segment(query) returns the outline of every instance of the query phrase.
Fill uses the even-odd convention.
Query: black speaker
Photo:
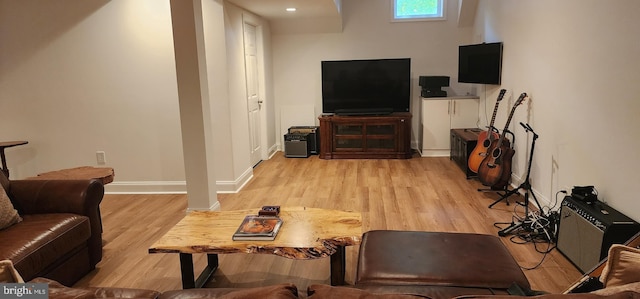
[[[557,246],[558,250],[572,262],[582,273],[586,273],[607,256],[609,248],[614,244],[623,244],[640,230],[640,224],[602,202],[596,200],[590,203],[568,196],[563,199],[560,211]]]
[[[422,97],[446,97],[448,92],[441,90],[441,87],[449,86],[450,82],[450,76],[419,76],[419,85],[422,87],[421,94]]]

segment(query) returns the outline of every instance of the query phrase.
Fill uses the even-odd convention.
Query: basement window
[[[413,21],[443,20],[445,20],[445,15],[444,2],[447,0],[390,0],[392,3],[392,21],[396,22]]]

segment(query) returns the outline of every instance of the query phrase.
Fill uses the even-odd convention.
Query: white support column
[[[202,5],[201,0],[170,0],[171,10],[176,68],[181,124],[182,138],[189,210],[206,210],[218,208],[215,172],[214,165],[214,139],[212,127],[211,108],[207,74],[207,64],[205,52]]]

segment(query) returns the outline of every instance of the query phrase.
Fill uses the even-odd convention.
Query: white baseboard
[[[186,181],[115,181],[105,186],[105,194],[186,194]]]
[[[208,209],[197,209],[187,208],[187,212],[198,211],[219,211],[221,207],[220,204],[220,202],[216,200],[214,204]]]
[[[115,181],[105,186],[105,194],[187,194],[186,181]],[[216,181],[216,187],[217,193],[235,193],[241,190],[244,185],[250,181],[253,176],[253,168],[249,168],[238,178],[233,181]]]
[[[233,181],[216,181],[217,193],[236,193],[242,189],[246,183],[250,181],[253,176],[253,168],[251,167],[246,170],[240,177]]]
[[[275,142],[268,150],[268,159],[271,159],[279,150],[279,145],[276,143]]]
[[[422,149],[421,154],[422,157],[449,157],[450,155],[450,149],[442,149],[438,150],[430,149]]]

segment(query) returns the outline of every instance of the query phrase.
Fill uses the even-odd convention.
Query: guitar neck
[[[494,125],[495,120],[498,109],[499,103],[500,102],[496,103],[490,123],[488,131],[490,133]]]
[[[522,93],[515,103],[511,110],[504,128],[501,134],[500,135],[500,139],[498,143],[498,146],[502,145],[504,141],[505,136],[513,116],[517,107],[523,102],[526,97],[526,93]]]
[[[498,109],[500,103],[504,96],[506,92],[506,90],[505,89],[501,89],[495,104],[494,109],[490,123],[487,132],[489,140],[492,140],[493,130],[494,128],[494,124]]]
[[[504,141],[505,136],[509,126],[512,118],[514,114],[516,106],[514,106],[510,114],[503,130],[502,129],[502,133],[500,135],[500,139],[498,143],[498,146],[502,144]]]

